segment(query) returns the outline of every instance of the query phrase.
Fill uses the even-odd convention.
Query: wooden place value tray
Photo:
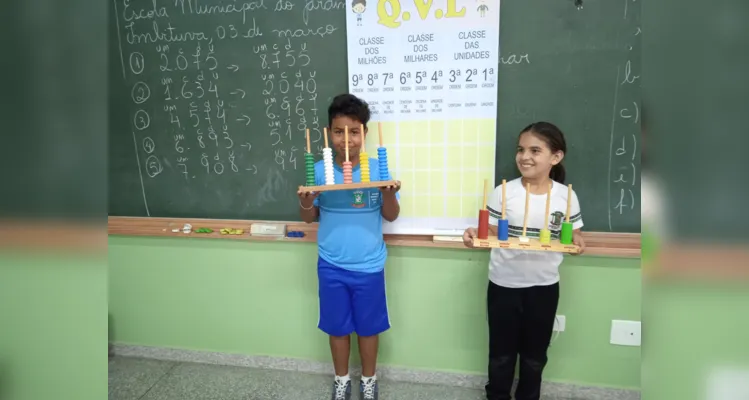
[[[337,184],[331,185],[307,186],[300,186],[300,190],[303,192],[320,192],[342,190],[350,190],[370,188],[380,188],[390,186],[396,186],[397,182],[393,179],[388,181],[375,181],[364,183]]]
[[[506,241],[501,241],[497,238],[479,239],[473,239],[473,246],[476,248],[499,248],[525,250],[558,252],[570,254],[579,254],[580,250],[579,246],[571,244],[568,245],[562,244],[557,240],[553,240],[548,244],[543,244],[536,238],[529,238],[529,242],[521,242],[519,238],[515,237],[511,237]]]

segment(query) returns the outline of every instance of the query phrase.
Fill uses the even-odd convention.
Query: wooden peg
[[[506,181],[504,178],[502,181],[502,208],[501,212],[503,221],[505,218],[506,220]]]
[[[345,137],[345,161],[348,162],[349,160],[348,138],[348,126],[345,126],[345,133],[344,131]]]
[[[570,222],[571,204],[572,190],[572,186],[570,183],[568,186],[567,209],[566,207],[566,222],[568,223]]]
[[[383,133],[382,126],[381,122],[378,122],[378,126],[379,142],[379,147],[384,147],[383,143]]]
[[[527,225],[529,213],[528,211],[529,207],[530,195],[530,183],[526,183],[526,196],[525,203],[524,218],[522,235],[521,240],[524,241],[528,241],[527,234]]]
[[[486,210],[487,208],[487,201],[488,183],[488,179],[484,179],[483,201],[482,210]]]
[[[310,132],[308,128],[306,130],[306,135],[307,151],[308,153],[312,153],[311,152],[310,136]]]
[[[544,220],[544,224],[542,229],[548,229],[548,220],[549,218],[550,204],[552,187],[553,183],[550,183],[548,188],[545,209]]]
[[[360,124],[360,134],[362,137],[362,143],[360,151],[363,153],[366,153],[366,145],[364,133],[364,129],[363,124]]]

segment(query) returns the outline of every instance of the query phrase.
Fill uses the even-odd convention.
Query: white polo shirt
[[[563,260],[563,254],[555,252],[533,251],[495,248],[491,250],[489,269],[489,279],[498,286],[517,288],[551,285],[559,281],[558,267]],[[520,178],[507,182],[506,195],[506,217],[508,221],[510,238],[522,236],[524,217],[526,191]],[[559,239],[562,224],[566,217],[568,190],[567,186],[553,181],[550,204],[549,227],[552,239]],[[529,202],[529,210],[526,236],[537,239],[543,224],[546,205],[546,194],[539,195],[531,194]],[[502,209],[502,185],[496,187],[487,201],[491,225],[498,225]],[[577,197],[573,189],[572,194],[570,220],[575,230],[584,227]]]

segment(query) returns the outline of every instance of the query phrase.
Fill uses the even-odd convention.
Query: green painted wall
[[[107,397],[107,277],[106,254],[82,255],[76,250],[58,252],[42,249],[12,252],[2,248],[0,255],[0,399],[5,400],[99,400]]]
[[[261,355],[281,356],[327,361],[330,357],[326,336],[316,329],[317,318],[316,247],[312,244],[190,239],[109,237],[109,303],[111,340],[120,343]],[[484,302],[487,282],[488,252],[478,251],[391,247],[386,273],[389,306],[393,328],[382,337],[379,363],[425,369],[484,374],[487,357],[487,339]],[[585,256],[568,258],[562,268],[560,313],[567,316],[566,330],[552,344],[546,379],[592,385],[638,388],[640,384],[640,348],[609,345],[610,320],[615,319],[640,320],[641,279],[638,259],[619,259]]]

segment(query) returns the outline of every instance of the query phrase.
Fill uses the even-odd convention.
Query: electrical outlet
[[[566,319],[564,315],[556,315],[555,321],[554,322],[553,331],[563,332],[565,329],[566,323]]]
[[[641,346],[641,325],[640,321],[634,321],[612,320],[610,339],[610,344],[629,346]]]

